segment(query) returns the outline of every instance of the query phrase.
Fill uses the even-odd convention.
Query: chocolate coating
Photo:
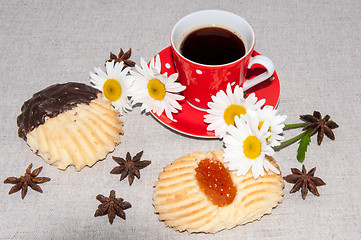
[[[92,100],[97,98],[97,95],[100,91],[92,87],[82,83],[69,82],[64,84],[55,84],[48,87],[43,90],[36,93],[22,105],[21,110],[22,113],[17,117],[18,135],[26,141],[26,134],[45,122],[47,117],[53,118],[61,113],[72,109],[82,103],[89,104]]]

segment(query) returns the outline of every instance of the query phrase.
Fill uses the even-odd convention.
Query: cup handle
[[[254,86],[268,79],[273,75],[274,71],[274,64],[271,59],[265,56],[261,55],[256,55],[258,56],[251,57],[247,67],[249,70],[254,64],[258,64],[263,66],[267,71],[251,79],[246,79],[246,80],[243,84],[243,90],[245,91]]]

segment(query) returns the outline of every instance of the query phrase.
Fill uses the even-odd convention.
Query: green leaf
[[[311,129],[306,132],[307,133],[301,139],[299,143],[299,146],[297,152],[297,160],[302,164],[305,159],[305,154],[307,150],[307,148],[311,140],[309,133],[312,129]]]

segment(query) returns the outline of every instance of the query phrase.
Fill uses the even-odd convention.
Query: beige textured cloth
[[[361,236],[360,179],[360,114],[361,66],[360,62],[361,44],[360,16],[361,0],[337,1],[299,1],[279,0],[241,1],[237,0],[211,1],[201,0],[189,2],[172,0],[142,1],[115,0],[93,1],[18,1],[2,0],[0,6],[0,97],[1,101],[0,112],[2,127],[0,134],[0,239],[219,239],[357,239]],[[34,155],[24,141],[17,136],[16,118],[20,113],[20,106],[36,92],[52,84],[73,81],[89,83],[89,72],[95,67],[102,67],[110,52],[118,53],[120,47],[134,50],[131,59],[139,63],[140,56],[148,60],[169,45],[170,31],[177,20],[189,13],[204,9],[219,9],[233,12],[245,18],[254,28],[257,40],[255,50],[273,59],[281,85],[281,95],[278,109],[280,114],[288,115],[287,123],[299,122],[299,114],[309,114],[318,109],[322,115],[328,114],[341,126],[335,131],[336,141],[325,138],[321,146],[317,145],[314,137],[306,155],[305,165],[307,169],[317,167],[316,175],[322,178],[328,185],[319,187],[320,197],[309,194],[304,202],[299,193],[289,194],[291,184],[286,183],[284,201],[272,213],[258,221],[213,235],[180,233],[166,227],[158,218],[152,205],[153,184],[162,168],[175,159],[196,151],[205,152],[222,148],[222,141],[190,138],[171,131],[160,124],[149,115],[140,113],[139,107],[122,117],[125,133],[115,151],[91,168],[86,167],[80,172],[70,169],[62,171],[45,163],[41,158]],[[39,176],[51,177],[51,181],[40,185],[45,193],[41,194],[30,189],[23,201],[18,193],[7,195],[11,185],[2,183],[7,177],[23,175],[26,168],[31,162],[34,168],[45,166]],[[110,156],[125,157],[127,151],[134,155],[144,149],[143,158],[152,161],[151,165],[141,171],[141,178],[129,186],[127,180],[119,182],[119,175],[108,174],[117,165]],[[99,203],[95,198],[98,193],[107,196],[113,188],[118,196],[133,204],[131,208],[126,210],[126,221],[117,217],[111,226],[106,217],[93,217]],[[296,158],[297,143],[276,153],[275,157],[284,175],[290,174],[290,167],[301,167]],[[296,129],[284,132],[287,139],[300,132]]]

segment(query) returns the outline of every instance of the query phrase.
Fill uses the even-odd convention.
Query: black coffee
[[[188,59],[198,63],[209,65],[219,65],[229,63],[234,61],[244,56],[246,51],[245,46],[241,39],[236,35],[230,31],[226,29],[217,27],[206,27],[195,30],[185,37],[183,41],[180,46],[180,51],[182,55]]]

